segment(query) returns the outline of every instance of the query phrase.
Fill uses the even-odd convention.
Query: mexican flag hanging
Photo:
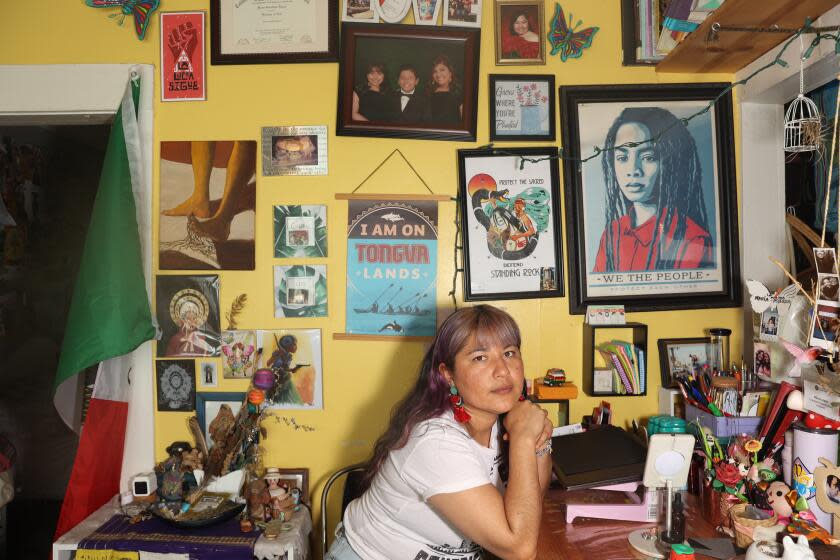
[[[97,378],[56,531],[56,538],[65,533],[119,492],[128,405],[128,388],[129,378],[128,355],[144,342],[153,338],[155,334],[143,270],[134,191],[139,182],[140,149],[136,107],[140,89],[139,79],[129,81],[112,127],[64,336],[55,382],[54,404],[64,421],[73,428],[72,414],[78,397],[78,376],[86,368],[100,363]]]

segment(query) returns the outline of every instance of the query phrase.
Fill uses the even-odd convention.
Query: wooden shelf
[[[770,27],[777,24],[780,28],[800,28],[807,17],[814,20],[835,6],[838,0],[728,0],[714,12],[693,32],[656,66],[656,73],[733,73],[748,65],[765,53],[787,40],[792,35],[783,33],[766,33],[725,31],[719,32],[717,41],[711,42],[707,40],[712,25],[716,22],[723,26],[750,27]],[[798,53],[798,44],[790,47],[795,60]],[[813,35],[804,36],[807,43]]]

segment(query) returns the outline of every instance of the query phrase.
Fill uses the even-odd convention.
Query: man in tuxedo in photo
[[[401,122],[407,122],[418,123],[428,121],[430,114],[429,103],[427,97],[418,92],[416,88],[420,81],[416,68],[412,65],[402,65],[399,70],[398,82],[400,89],[395,95],[396,98],[397,120]]]

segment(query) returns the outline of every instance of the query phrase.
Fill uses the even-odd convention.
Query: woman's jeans
[[[325,560],[362,560],[360,556],[352,549],[348,540],[345,534],[344,528],[342,523],[339,523],[335,531],[335,539],[330,547],[328,552],[325,557]]]

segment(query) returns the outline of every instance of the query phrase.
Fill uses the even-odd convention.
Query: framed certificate
[[[338,0],[313,0],[306,2],[294,0],[262,0],[258,2],[212,0],[210,12],[211,20],[211,65],[234,64],[253,64],[334,62],[338,60]]]

